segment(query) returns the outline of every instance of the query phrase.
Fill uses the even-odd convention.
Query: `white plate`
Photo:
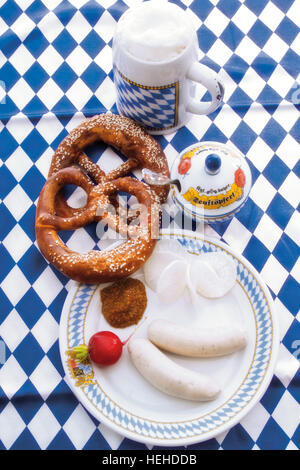
[[[176,302],[168,305],[159,302],[155,293],[147,288],[148,303],[144,318],[137,327],[131,327],[124,329],[112,329],[101,315],[100,286],[76,284],[68,294],[62,313],[60,325],[60,353],[69,385],[78,399],[93,416],[116,431],[131,439],[155,445],[173,446],[186,445],[210,439],[230,428],[240,421],[259,400],[268,386],[272,377],[279,343],[277,321],[274,315],[272,300],[267,288],[258,273],[247,261],[228,246],[215,239],[203,239],[194,232],[187,231],[172,234],[188,251],[196,256],[201,252],[212,251],[224,251],[236,260],[238,277],[235,287],[224,298],[211,300],[200,298],[198,309],[192,304],[188,292]],[[163,318],[187,325],[193,326],[223,324],[231,322],[246,329],[249,342],[244,350],[224,357],[205,359],[185,358],[169,354],[176,362],[189,368],[210,375],[220,384],[222,391],[216,400],[209,402],[192,402],[175,398],[164,394],[152,386],[139,374],[130,361],[126,346],[119,362],[110,367],[102,368],[89,364],[85,366],[71,361],[67,353],[73,347],[83,343],[88,344],[89,339],[95,332],[108,329],[116,332],[123,341],[136,329],[135,336],[145,338],[147,325],[153,318]],[[162,238],[170,238],[169,234],[162,233]]]

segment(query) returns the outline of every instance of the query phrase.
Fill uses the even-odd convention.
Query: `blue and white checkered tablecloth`
[[[109,110],[116,112],[111,59],[112,37],[116,23],[123,12],[139,0],[0,0],[0,240],[0,352],[3,360],[3,341],[6,358],[0,366],[0,449],[147,449],[144,445],[125,439],[95,420],[76,399],[65,382],[58,346],[58,325],[62,308],[70,283],[44,260],[37,247],[34,230],[36,202],[46,177],[53,152],[66,134],[87,116]],[[179,151],[199,140],[228,141],[246,155],[252,171],[254,183],[249,202],[232,221],[208,228],[209,234],[223,239],[247,258],[263,276],[272,294],[280,324],[281,344],[278,364],[270,386],[261,400],[239,425],[212,440],[190,447],[190,449],[300,449],[300,374],[299,370],[300,348],[299,282],[300,278],[299,243],[300,239],[299,190],[300,121],[299,116],[300,90],[300,34],[300,0],[177,0],[178,5],[188,9],[198,29],[202,62],[220,73],[226,88],[224,105],[210,116],[196,116],[176,133],[158,139],[171,163]],[[89,250],[99,242],[91,227],[64,236],[70,247],[76,249],[83,245]],[[95,155],[107,169],[120,158],[103,146]]]

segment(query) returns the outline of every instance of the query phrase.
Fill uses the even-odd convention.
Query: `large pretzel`
[[[71,131],[69,135],[64,139],[57,149],[53,157],[49,173],[49,177],[60,169],[74,165],[78,166],[84,170],[90,178],[91,183],[95,182],[98,184],[128,175],[132,170],[140,168],[146,168],[169,177],[169,170],[167,160],[161,147],[157,141],[144,130],[144,128],[128,118],[110,113],[106,114],[100,114],[86,120],[77,127]],[[102,141],[120,151],[127,159],[125,162],[115,169],[107,174],[84,153],[84,148],[97,141]],[[86,208],[73,209],[68,205],[62,192],[59,192],[56,199],[56,210],[58,214],[64,217],[69,217],[81,213]],[[169,186],[152,186],[162,204],[166,200],[169,190]],[[117,204],[116,200],[112,196],[111,203]]]
[[[154,231],[158,226],[160,206],[157,196],[147,185],[134,178],[128,177],[120,178],[91,187],[89,179],[81,169],[71,167],[60,170],[48,179],[43,188],[38,202],[36,218],[36,235],[39,248],[46,259],[67,276],[77,281],[91,283],[101,283],[115,280],[129,275],[138,270],[151,254],[155,244],[155,235]],[[117,247],[108,251],[92,250],[86,253],[78,253],[71,250],[64,244],[57,234],[57,230],[72,230],[86,225],[94,221],[101,209],[101,215],[108,223],[112,227],[130,238]],[[146,219],[143,224],[130,226],[120,220],[117,214],[106,212],[109,201],[109,195],[117,191],[125,191],[134,195],[146,211]],[[71,183],[81,187],[89,194],[85,210],[81,213],[67,218],[56,215],[55,206],[56,195],[65,185]]]
[[[166,158],[159,144],[140,126],[127,118],[111,114],[103,114],[86,120],[69,134],[60,145],[54,155],[48,177],[39,199],[36,216],[36,236],[39,247],[46,259],[67,276],[80,282],[97,283],[112,281],[130,275],[140,267],[151,254],[155,243],[155,235],[152,231],[157,229],[159,217],[159,204],[165,200],[168,193],[168,187],[154,186],[154,191],[137,179],[123,176],[135,168],[143,167],[170,176]],[[106,252],[94,250],[82,254],[72,251],[62,242],[57,233],[58,230],[72,230],[104,218],[112,228],[129,237],[127,241],[116,248]],[[101,140],[121,151],[128,160],[107,175],[91,160],[83,153],[84,147],[98,140]],[[110,202],[115,203],[116,191],[122,191],[135,195],[138,201],[146,211],[146,218],[141,225],[130,226],[120,218],[121,212],[113,213],[106,211]],[[83,188],[87,194],[87,201],[84,207],[75,210],[67,204],[62,191],[66,184],[74,184]]]

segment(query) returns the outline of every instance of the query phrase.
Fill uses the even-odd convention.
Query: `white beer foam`
[[[194,29],[190,19],[183,9],[174,4],[159,0],[152,0],[127,10],[123,16],[119,20],[116,31],[116,38],[122,47],[133,56],[139,59],[149,62],[158,62],[171,60],[179,55],[188,45],[191,39]]]

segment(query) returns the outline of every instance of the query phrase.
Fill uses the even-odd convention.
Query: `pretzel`
[[[49,177],[63,168],[75,165],[83,169],[93,183],[100,184],[105,181],[110,181],[127,175],[135,169],[146,168],[169,177],[169,170],[167,160],[161,147],[157,141],[145,131],[143,127],[128,118],[108,113],[95,116],[86,120],[74,129],[70,133],[62,142],[57,149],[53,157],[49,173]],[[118,167],[107,174],[84,153],[84,148],[97,141],[102,141],[120,151],[128,159]],[[68,205],[61,190],[56,197],[56,208],[57,214],[63,217],[71,217],[84,212],[86,207],[75,209]],[[169,186],[152,186],[161,203],[165,201],[169,192]],[[111,198],[111,202],[117,207],[117,202],[115,198]]]
[[[148,186],[135,178],[127,177],[115,179],[111,181],[106,180],[97,185],[92,185],[88,176],[79,168],[69,167],[60,170],[47,179],[39,198],[36,215],[36,236],[39,247],[45,258],[64,274],[70,278],[80,282],[91,283],[100,283],[112,281],[128,276],[140,268],[151,254],[155,244],[155,236],[152,232],[158,225],[160,206],[158,197]],[[86,253],[77,253],[68,248],[57,235],[57,230],[72,230],[86,225],[96,220],[98,216],[106,220],[110,226],[129,237],[127,241],[109,251],[92,250]],[[117,191],[125,191],[136,196],[137,200],[146,210],[146,219],[144,224],[129,226],[121,221],[117,215],[107,211],[109,203],[109,196]],[[71,183],[81,187],[87,192],[87,203],[84,210],[70,217],[62,217],[57,215],[55,206],[57,194],[65,185]]]

